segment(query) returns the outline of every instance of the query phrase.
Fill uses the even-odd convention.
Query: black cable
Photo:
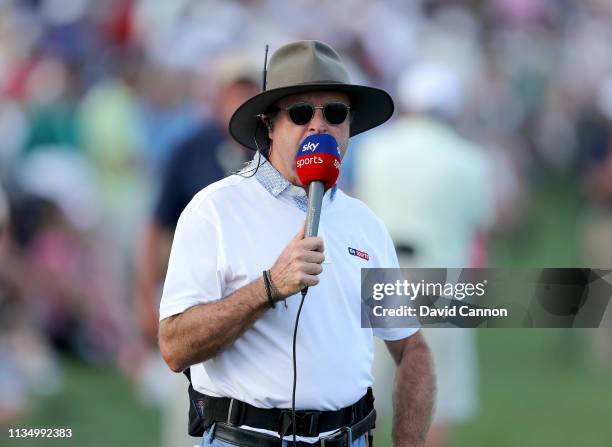
[[[302,308],[307,292],[307,288],[303,288],[301,293],[302,297],[298,310],[296,318],[293,336],[293,379],[292,402],[292,419],[293,443],[294,447],[296,446],[296,424],[295,407],[295,403],[297,380],[297,373],[296,350],[296,346],[297,332],[299,320]]]
[[[255,131],[253,137],[254,142],[257,149],[256,153],[257,157],[257,162],[255,167],[249,166],[253,164],[254,159],[245,163],[245,167],[237,171],[230,171],[228,175],[238,175],[244,178],[250,178],[255,176],[260,166],[268,162],[267,158],[263,156],[263,152],[259,145],[257,141],[257,133],[262,121],[258,121],[256,125]]]

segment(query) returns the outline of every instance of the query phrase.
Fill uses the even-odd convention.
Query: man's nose
[[[323,111],[320,109],[315,109],[315,112],[309,124],[309,132],[322,133],[328,133],[329,129],[329,125],[325,119],[323,115]]]

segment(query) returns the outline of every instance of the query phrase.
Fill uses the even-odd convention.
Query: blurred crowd
[[[583,266],[612,267],[612,5],[608,0],[422,0],[418,1],[316,0],[277,1],[265,0],[107,0],[0,0],[0,395],[0,423],[26,413],[31,396],[56,392],[63,384],[58,352],[95,364],[114,364],[135,380],[142,374],[141,360],[152,347],[155,329],[147,328],[136,300],[144,234],[161,191],[163,177],[174,150],[209,122],[226,120],[219,92],[227,75],[219,74],[220,60],[231,53],[241,54],[259,84],[266,43],[272,50],[289,41],[302,38],[323,40],[335,47],[348,63],[353,81],[385,88],[396,98],[403,73],[420,64],[437,64],[457,76],[462,96],[461,110],[453,117],[456,130],[484,149],[492,171],[488,186],[496,208],[490,232],[507,235],[519,230],[530,217],[532,192],[548,173],[578,186],[583,222],[580,239]],[[357,137],[346,160],[341,186],[355,192],[356,152],[367,145],[366,137]],[[249,154],[220,165],[237,168]],[[439,99],[448,107],[454,107],[452,94]]]

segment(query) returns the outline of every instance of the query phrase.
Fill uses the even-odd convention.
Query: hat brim
[[[337,91],[347,93],[350,99],[353,116],[350,125],[350,137],[373,128],[385,122],[392,116],[394,109],[394,104],[392,99],[386,91],[372,87],[358,85],[326,82],[327,83],[311,83],[278,88],[265,91],[251,98],[241,105],[231,117],[229,125],[229,132],[236,141],[242,145],[253,150],[257,150],[259,145],[265,145],[267,132],[260,119],[259,115],[267,110],[280,99],[290,95],[315,91]]]

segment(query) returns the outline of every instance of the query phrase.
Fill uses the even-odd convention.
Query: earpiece
[[[269,133],[270,132],[271,132],[273,128],[269,118],[268,117],[268,116],[262,114],[260,117],[262,121],[266,127]]]

